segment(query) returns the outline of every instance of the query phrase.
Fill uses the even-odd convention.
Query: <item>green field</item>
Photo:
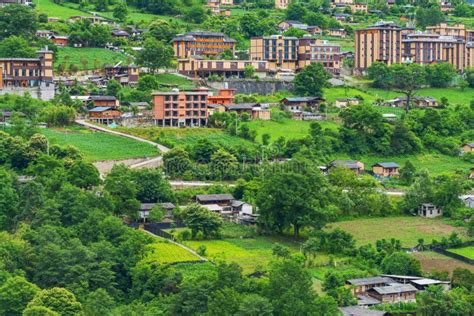
[[[387,239],[395,238],[401,241],[403,247],[412,247],[418,245],[418,239],[423,238],[426,244],[430,243],[434,239],[440,240],[444,236],[448,236],[453,232],[458,232],[461,237],[465,237],[465,229],[451,226],[439,219],[428,219],[414,216],[406,217],[393,217],[381,218],[359,219],[328,224],[328,229],[332,229],[339,228],[352,234],[358,245],[362,245],[374,242],[382,238]]]
[[[248,146],[253,144],[253,143],[242,138],[230,135],[221,129],[207,128],[162,128],[158,127],[138,128],[130,128],[118,127],[116,130],[133,135],[161,143],[164,145],[178,145],[187,146],[196,144],[198,140],[205,138],[216,144],[227,147],[230,146]]]
[[[467,269],[474,272],[474,266],[452,258],[443,255],[435,252],[427,251],[422,252],[417,252],[410,254],[415,258],[420,261],[423,272],[427,273],[432,272],[446,271],[451,274],[456,268],[460,268]]]
[[[471,259],[474,259],[474,246],[467,246],[469,247],[458,248],[448,249],[449,251],[450,252],[458,254]]]
[[[48,15],[48,17],[56,17],[65,20],[72,16],[90,16],[91,14],[72,8],[57,4],[52,0],[32,0],[36,7],[39,13],[44,13]]]
[[[118,160],[132,158],[148,157],[155,156],[159,154],[158,150],[150,144],[136,141],[128,138],[107,134],[100,132],[96,132],[76,127],[72,127],[65,129],[44,129],[40,132],[45,135],[49,140],[51,144],[66,145],[71,145],[77,147],[83,154],[88,161],[113,160]]]
[[[83,48],[63,47],[59,47],[54,64],[55,71],[57,70],[60,64],[64,64],[66,67],[66,72],[71,64],[75,64],[79,70],[83,70],[102,69],[106,65],[113,65],[120,61],[127,63],[129,58],[123,54],[102,48]],[[85,59],[87,63],[82,64]]]
[[[157,237],[155,242],[147,246],[147,253],[143,261],[147,263],[152,263],[156,262],[162,264],[167,264],[181,262],[186,262],[199,261],[200,259],[195,255],[187,250],[164,239]]]
[[[156,75],[156,80],[157,78],[158,83],[164,86],[177,87],[181,90],[185,90],[195,88],[195,86],[192,81],[188,79],[174,74],[168,73],[162,73],[164,74],[160,74]]]
[[[306,137],[309,133],[309,128],[312,121],[298,121],[289,119],[285,119],[279,122],[275,121],[268,121],[254,120],[246,123],[250,129],[255,130],[257,133],[256,141],[261,142],[261,135],[266,133],[271,136],[271,141],[273,141],[280,137],[285,137],[285,139],[300,139]],[[336,129],[338,125],[334,122],[330,121],[318,121],[323,128]]]

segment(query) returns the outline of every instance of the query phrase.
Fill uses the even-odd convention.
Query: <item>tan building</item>
[[[256,61],[267,61],[269,69],[289,69],[294,70],[297,68],[298,52],[298,38],[294,37],[288,37],[281,35],[273,35],[269,36],[255,37],[251,38],[250,51],[250,59]]]
[[[306,38],[301,38],[298,43],[298,60],[297,67],[300,69],[312,63],[317,62],[322,63],[325,69],[332,74],[339,75],[342,68],[342,64],[341,49],[340,45],[333,44],[325,40]]]
[[[418,291],[413,285],[409,284],[394,284],[386,286],[378,287],[374,287],[368,291],[369,295],[374,298],[378,300],[382,303],[387,303],[392,304],[390,303],[407,302],[416,302],[416,292]]]
[[[177,90],[170,92],[157,92],[152,94],[153,109],[152,110],[155,123],[160,126],[175,126],[179,127],[184,126],[203,126],[207,125],[207,120],[208,116],[207,105],[208,89],[204,88],[187,91],[181,91]]]
[[[222,33],[216,32],[204,32],[199,31],[195,32],[188,32],[188,33],[176,36],[172,41],[173,46],[176,58],[185,58],[198,55],[207,56],[215,56],[223,53],[224,51],[229,50],[235,53],[235,47],[236,41],[233,39]]]
[[[402,34],[404,34],[404,29],[391,22],[380,21],[372,26],[362,29],[358,29],[354,31],[355,41],[355,51],[354,60],[356,69],[365,69],[371,66],[375,62],[384,62],[388,64],[398,63],[402,62],[402,48],[401,46]]]
[[[275,8],[278,9],[287,9],[289,4],[289,1],[291,0],[275,0]]]
[[[458,37],[441,35],[430,33],[423,33],[422,32],[407,34],[402,41],[402,45],[403,49],[402,60],[404,62],[416,63],[422,65],[428,65],[437,62],[447,62],[451,64],[458,70],[463,70],[466,64],[465,62],[466,44],[465,40]]]
[[[347,35],[347,31],[345,29],[341,28],[332,28],[328,30],[328,35],[332,37],[345,38]]]
[[[340,8],[342,9],[353,4],[354,2],[354,0],[332,0],[331,3],[331,7],[336,8]]]
[[[435,26],[430,26],[426,27],[426,31],[429,32],[434,33],[445,36],[452,36],[464,39],[466,39],[466,30],[465,25],[461,24],[456,24],[451,26],[446,23],[442,23]]]
[[[189,76],[205,78],[211,75],[218,75],[224,77],[243,77],[246,67],[250,66],[254,68],[257,76],[265,77],[267,72],[269,72],[268,62],[264,61],[238,60],[218,60],[204,59],[200,57],[191,57],[178,60],[178,72]]]
[[[335,107],[340,108],[345,108],[349,106],[358,105],[360,102],[361,101],[357,98],[337,98],[335,102]]]
[[[375,164],[372,167],[372,172],[377,176],[382,178],[387,177],[398,177],[399,175],[399,166],[397,163],[391,162],[383,162]]]
[[[368,13],[368,4],[366,3],[355,3],[350,5],[351,12],[354,13],[359,12]]]
[[[465,153],[469,153],[474,152],[474,143],[465,143],[467,144],[463,144],[461,148],[462,148],[462,152]]]

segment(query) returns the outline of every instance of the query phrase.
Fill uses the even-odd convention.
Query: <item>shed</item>
[[[433,204],[429,203],[424,203],[422,204],[421,204],[418,210],[418,215],[423,217],[432,218],[440,216],[443,214],[442,209]]]
[[[393,162],[379,162],[381,163],[377,163],[372,166],[372,171],[375,175],[383,178],[384,177],[398,177],[399,175],[399,166],[397,163]]]

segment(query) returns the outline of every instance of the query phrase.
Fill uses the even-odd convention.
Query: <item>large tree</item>
[[[274,230],[281,232],[287,228],[292,227],[295,239],[299,237],[300,228],[307,227],[322,228],[328,220],[329,215],[328,210],[328,185],[326,181],[322,176],[311,170],[304,170],[305,174],[297,172],[277,172],[269,176],[263,182],[257,197],[257,204],[260,210],[260,221],[267,229]],[[305,169],[302,165],[298,167]]]
[[[425,69],[421,66],[417,64],[395,64],[390,67],[391,71],[391,80],[390,85],[394,90],[399,92],[405,94],[406,98],[406,112],[408,112],[410,107],[410,103],[417,90],[421,88],[425,83],[426,76]]]
[[[13,5],[8,5],[0,9],[0,39],[3,39],[13,35],[25,37],[29,37],[33,36],[36,31],[37,27],[37,16],[36,11],[29,7],[24,5],[12,4]]]
[[[28,303],[35,295],[39,290],[39,289],[36,285],[29,282],[24,278],[19,276],[15,276],[7,279],[0,287],[0,315],[21,315],[21,313]]]
[[[174,53],[173,48],[169,45],[161,41],[159,41],[153,38],[146,39],[142,50],[138,53],[137,60],[138,64],[148,68],[153,72],[160,68],[165,68],[170,67],[173,59]]]
[[[307,96],[323,96],[323,88],[330,86],[328,81],[331,77],[330,74],[326,71],[321,63],[312,63],[307,66],[296,75],[294,81],[294,88],[296,93]]]
[[[46,289],[38,292],[34,297],[28,304],[28,308],[32,308],[36,306],[42,306],[47,308],[61,315],[66,316],[77,316],[82,315],[82,307],[81,303],[77,301],[73,293],[63,288],[52,288],[50,289]]]

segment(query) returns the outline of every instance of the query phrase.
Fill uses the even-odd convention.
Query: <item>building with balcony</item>
[[[256,61],[267,61],[269,69],[278,69],[276,68],[285,69],[296,70],[298,58],[298,38],[294,37],[289,37],[281,35],[270,35],[272,36],[251,37],[250,54],[250,59]]]
[[[340,55],[341,51],[340,45],[331,43],[325,40],[306,38],[301,38],[298,43],[298,59],[297,68],[301,69],[312,63],[317,62],[321,63],[328,72],[338,76],[342,68],[342,56]]]
[[[187,91],[180,91],[176,89],[170,92],[157,92],[152,94],[152,100],[153,106],[152,111],[155,124],[159,126],[173,126],[180,127],[187,126],[191,127],[198,126],[203,126],[207,125],[208,114],[207,107],[207,100],[209,92],[207,88],[198,89]]]
[[[193,56],[215,56],[223,53],[224,51],[229,50],[235,53],[235,47],[236,41],[233,39],[222,33],[216,32],[209,32],[197,31],[195,32],[190,32],[176,36],[172,41],[174,51],[177,58],[187,58]]]

